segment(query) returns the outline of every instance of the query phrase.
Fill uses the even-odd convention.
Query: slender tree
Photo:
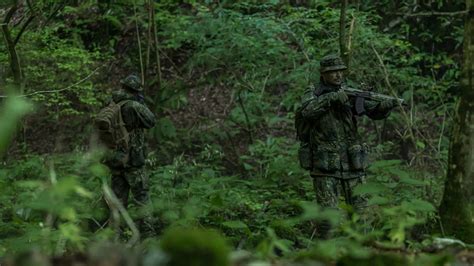
[[[468,11],[465,24],[464,35],[464,57],[462,69],[461,84],[461,95],[456,110],[450,146],[448,172],[443,199],[440,208],[440,214],[443,226],[447,234],[469,242],[474,242],[474,0],[466,0],[466,4]]]
[[[341,0],[340,17],[340,24],[339,37],[340,55],[343,60],[347,65],[348,63],[348,56],[346,34],[346,12],[348,4],[348,0]]]
[[[24,1],[14,0],[12,4],[4,18],[3,22],[1,24],[1,28],[10,60],[10,67],[13,74],[14,84],[20,88],[20,94],[23,87],[23,73],[19,56],[16,47],[20,39],[25,32],[27,28],[33,20],[35,18],[36,14],[30,1],[27,0],[23,2]],[[11,23],[15,14],[22,6],[28,7],[28,15],[26,20],[22,23],[20,28],[16,36],[12,36],[12,29],[10,26]]]
[[[15,39],[12,35],[9,26],[11,20],[18,9],[19,5],[18,1],[14,1],[11,6],[6,15],[1,26],[7,49],[10,59],[10,67],[12,71],[14,79],[14,83],[18,86],[20,86],[22,81],[22,72],[19,58],[16,50],[16,46]]]

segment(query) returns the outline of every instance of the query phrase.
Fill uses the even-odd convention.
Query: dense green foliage
[[[351,44],[348,77],[352,85],[367,84],[378,92],[402,97],[410,103],[408,107],[394,111],[388,119],[376,124],[361,119],[361,130],[373,149],[368,182],[356,190],[370,198],[367,211],[355,214],[350,206],[341,206],[341,210],[322,210],[315,204],[311,180],[299,166],[293,120],[300,96],[310,84],[319,80],[318,59],[329,52],[338,52],[340,6],[329,1],[49,1],[42,0],[18,10],[9,25],[15,35],[28,16],[36,14],[17,43],[23,74],[22,102],[12,93],[0,101],[0,154],[5,154],[0,171],[0,256],[38,247],[43,253],[57,256],[70,252],[85,252],[91,242],[117,239],[112,229],[103,227],[108,214],[102,198],[103,183],[107,181],[108,171],[99,163],[101,151],[93,146],[91,120],[124,75],[134,71],[145,78],[146,101],[158,116],[158,124],[150,132],[147,165],[151,183],[152,206],[130,209],[134,219],[149,211],[153,213],[156,235],[140,244],[148,248],[159,240],[164,251],[188,254],[206,253],[220,265],[227,255],[225,240],[235,249],[251,250],[257,259],[319,260],[327,263],[340,259],[342,266],[349,261],[385,260],[383,254],[374,254],[373,249],[416,251],[432,246],[432,238],[443,235],[438,222],[436,207],[439,203],[446,166],[450,120],[458,87],[462,18],[454,16],[410,17],[406,14],[436,10],[463,10],[463,1],[430,1],[431,6],[409,1],[361,1],[348,7],[346,28]],[[5,86],[14,84],[6,44],[0,41],[0,94],[6,96]],[[315,222],[328,218],[338,229],[338,238],[329,241],[315,240]],[[442,256],[409,256],[392,259],[400,265],[408,263],[443,263],[450,258]],[[0,4],[0,14],[6,13],[11,4],[3,0]],[[126,242],[131,236],[131,229],[125,228],[120,238]],[[226,240],[214,232],[196,230],[203,227],[219,230]],[[195,244],[204,250],[185,250]],[[21,120],[21,127],[15,132],[15,125]],[[174,229],[161,236],[168,226]],[[184,233],[175,228],[189,228]],[[17,86],[8,91],[21,91]]]

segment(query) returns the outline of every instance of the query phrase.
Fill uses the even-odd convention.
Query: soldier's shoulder
[[[319,89],[319,86],[316,84],[312,84],[308,86],[308,87],[305,91],[302,97],[302,101],[304,102],[317,98]]]
[[[124,103],[123,108],[127,111],[139,111],[144,109],[147,108],[147,107],[140,103],[134,100],[128,100]]]
[[[133,100],[128,100],[125,104],[127,107],[136,109],[137,108],[143,108],[144,106],[144,105],[137,101]]]

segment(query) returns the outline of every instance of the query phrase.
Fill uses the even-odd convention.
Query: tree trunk
[[[152,20],[153,32],[155,49],[156,65],[157,82],[156,89],[154,93],[156,94],[158,93],[156,92],[161,90],[162,78],[161,68],[160,53],[158,40],[157,29],[157,25],[155,15],[155,6],[153,3],[152,8]]]
[[[461,93],[455,115],[451,139],[449,156],[448,173],[446,181],[444,194],[440,208],[440,215],[445,232],[462,240],[473,243],[474,239],[474,0],[466,0],[466,5],[469,11],[466,19],[464,33],[464,60],[462,69],[461,84]]]
[[[11,32],[9,27],[9,23],[18,8],[18,4],[16,1],[12,7],[11,7],[6,15],[1,27],[10,59],[10,67],[12,71],[14,79],[14,83],[21,89],[22,81],[22,72],[20,62],[18,55],[16,51],[16,40],[12,37]]]
[[[339,37],[340,55],[342,59],[347,66],[348,63],[348,54],[347,50],[346,33],[346,13],[348,2],[348,0],[341,0],[340,17],[340,24]]]

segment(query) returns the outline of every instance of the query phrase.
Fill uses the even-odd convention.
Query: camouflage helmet
[[[325,56],[321,59],[320,64],[320,72],[323,73],[330,71],[339,70],[346,70],[347,68],[342,60],[338,55],[334,54],[330,54],[330,55]]]
[[[143,89],[141,83],[141,79],[136,75],[133,74],[126,77],[126,78],[121,80],[120,83],[128,88],[129,88],[134,91],[141,92]]]

